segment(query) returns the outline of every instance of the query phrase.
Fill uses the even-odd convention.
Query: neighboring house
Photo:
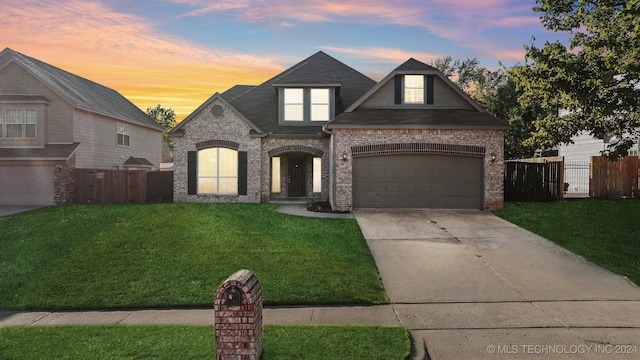
[[[357,208],[418,208],[495,209],[503,206],[503,131],[508,128],[507,124],[485,112],[461,90],[435,68],[413,59],[407,61],[378,83],[321,51],[258,86],[236,86],[221,94],[215,94],[173,129],[175,171],[174,200],[185,202],[268,202],[275,199],[304,198],[331,202],[333,210],[348,211]]]
[[[108,88],[7,48],[0,52],[0,205],[44,205],[72,203],[74,190],[73,169],[157,169],[161,159],[162,127],[117,92]]]

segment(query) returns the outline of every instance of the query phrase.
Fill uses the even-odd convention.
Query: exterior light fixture
[[[342,154],[342,159],[343,161],[347,161],[348,159],[348,155],[346,152]]]
[[[490,157],[492,163],[494,163],[496,160],[496,154],[491,154]]]

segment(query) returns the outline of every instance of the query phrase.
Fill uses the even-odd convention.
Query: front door
[[[290,158],[288,164],[289,182],[288,193],[288,197],[302,197],[306,196],[306,183],[305,162],[305,158]]]

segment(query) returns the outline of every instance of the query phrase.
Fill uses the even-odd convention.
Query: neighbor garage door
[[[353,208],[423,208],[446,209],[483,209],[483,170],[481,157],[473,157],[426,154],[403,154],[401,155],[367,156],[353,158]]]
[[[54,169],[52,165],[40,165],[36,166],[2,166],[0,173],[0,205],[53,205],[54,201]]]

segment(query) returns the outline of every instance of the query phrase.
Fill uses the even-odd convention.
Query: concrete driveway
[[[46,206],[38,206],[18,205],[0,205],[0,218],[3,217],[20,213],[34,210],[45,207]]]
[[[640,289],[625,279],[599,267],[561,248],[538,236],[486,212],[472,211],[356,211],[355,216],[373,254],[389,297],[402,324],[409,329],[416,343],[418,358],[445,359],[527,359],[542,358],[565,359],[640,359]]]

